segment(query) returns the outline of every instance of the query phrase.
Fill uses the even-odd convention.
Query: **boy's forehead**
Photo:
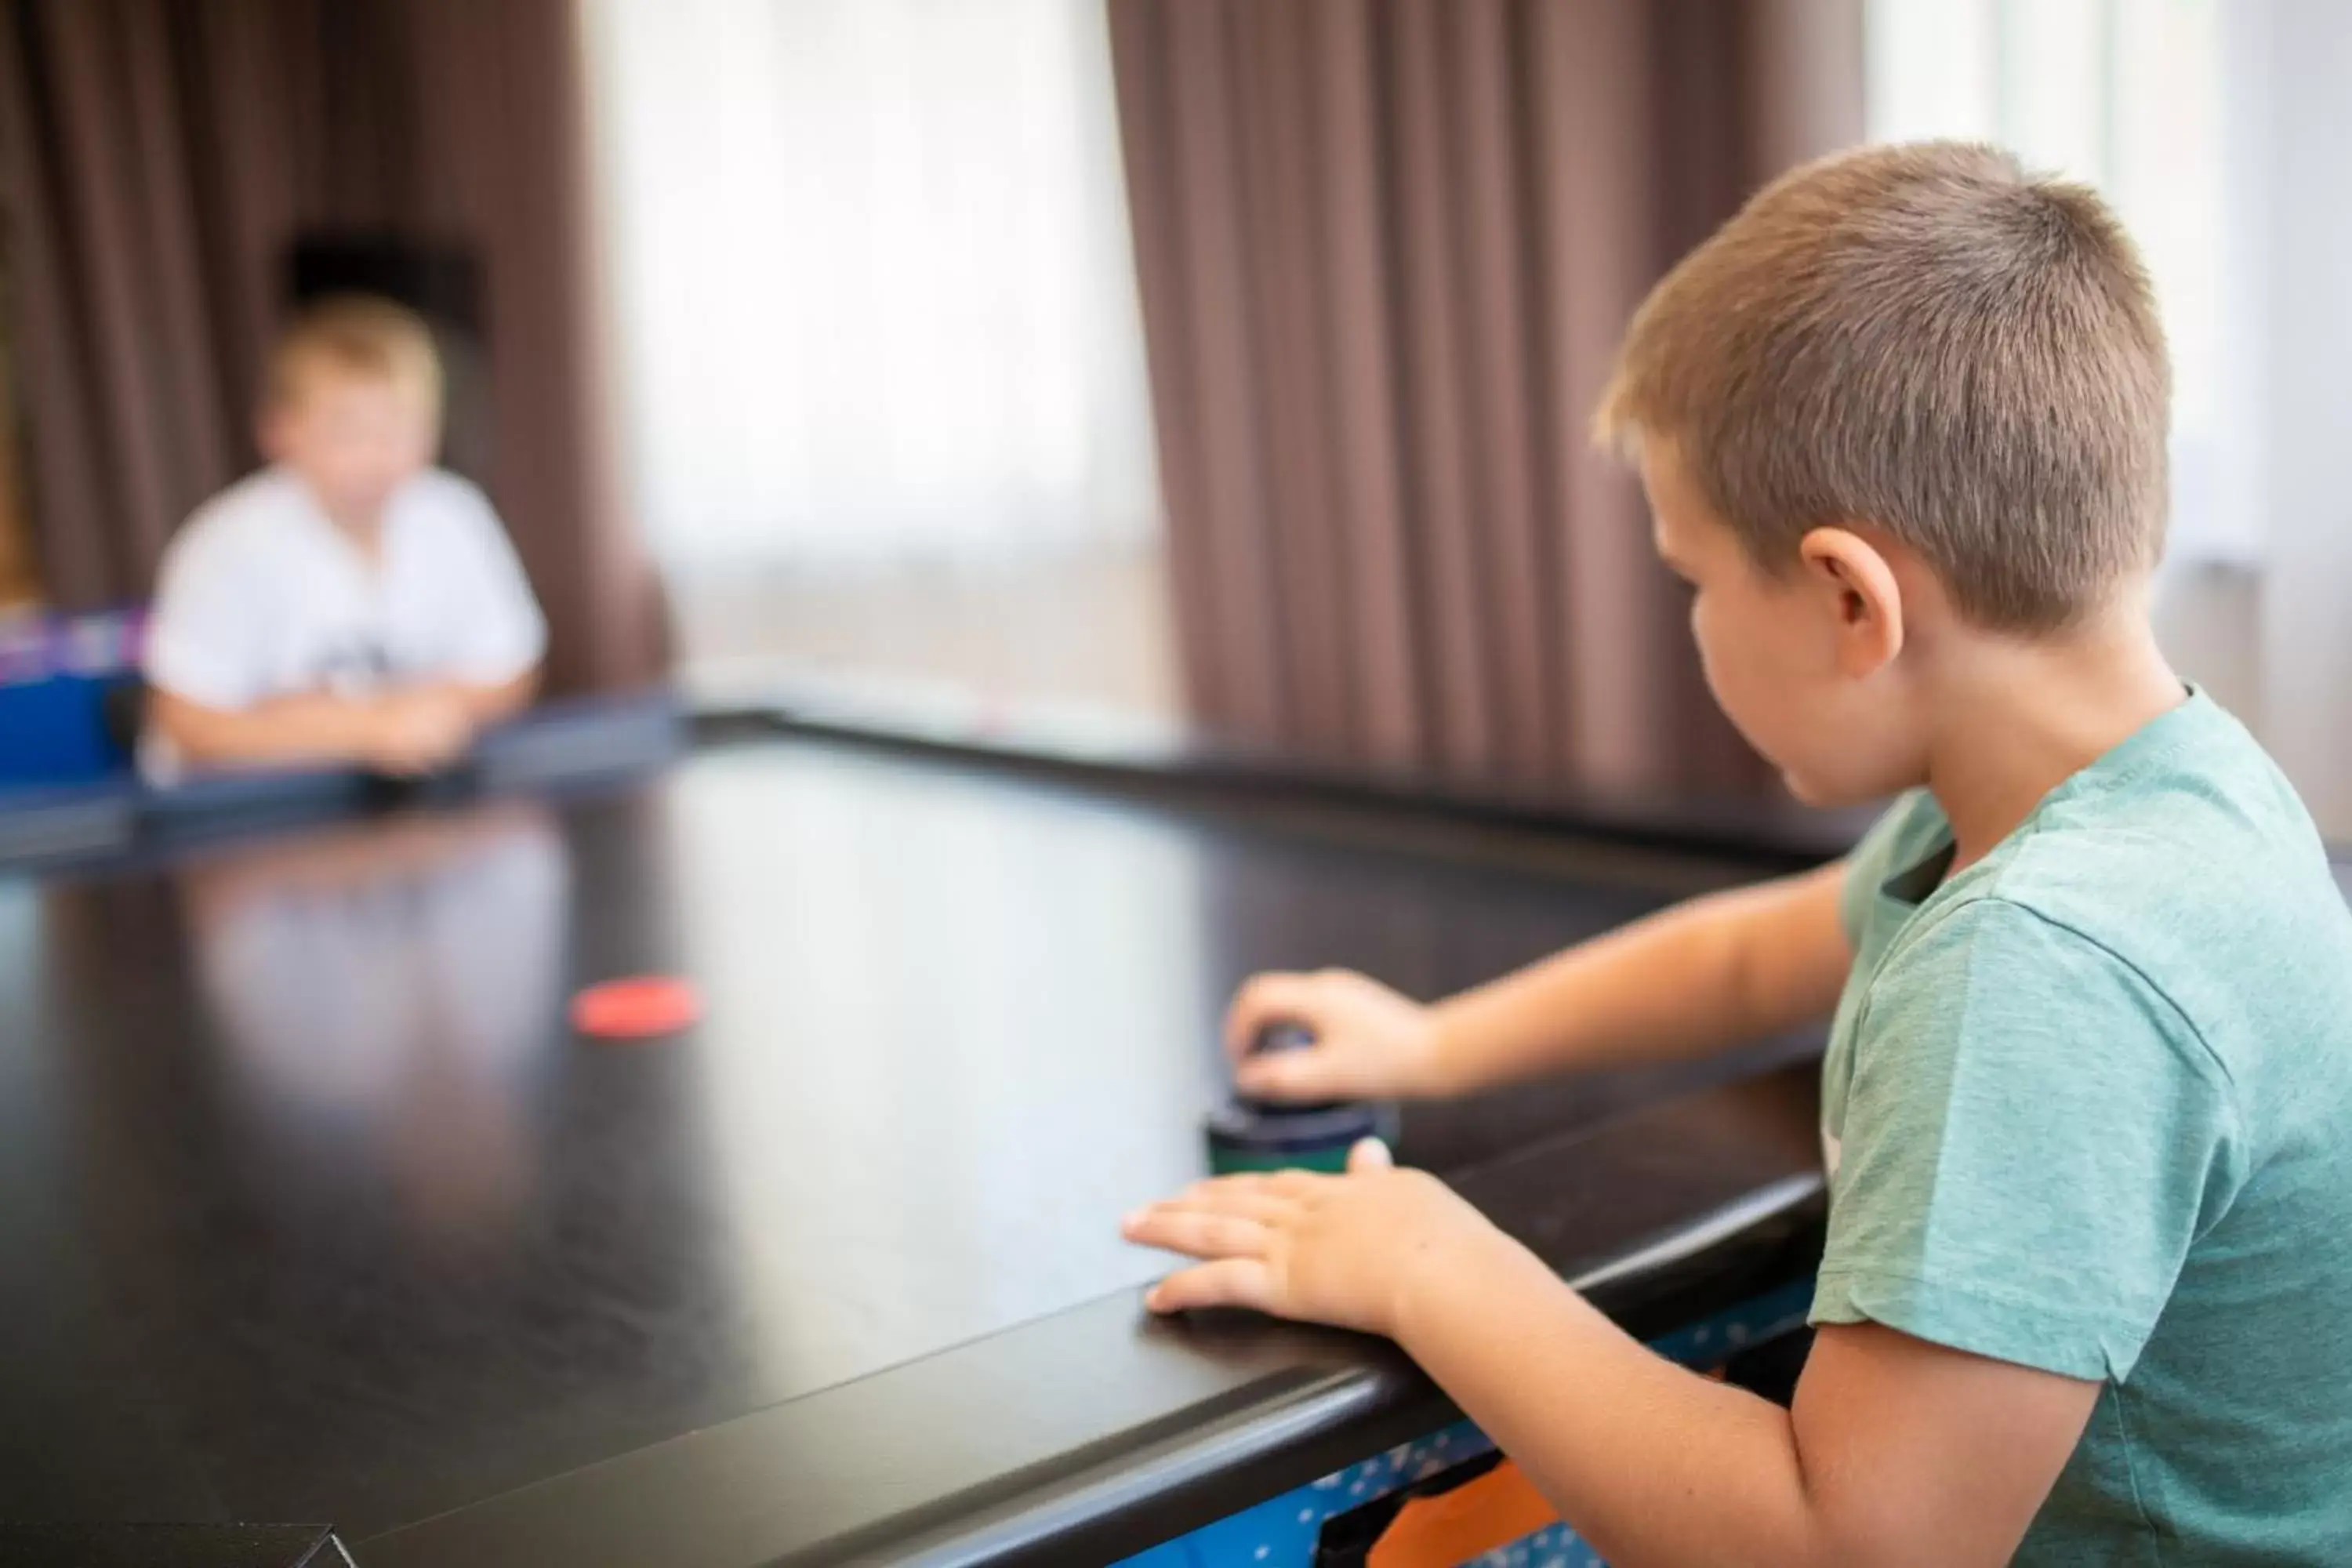
[[[1644,489],[1654,504],[1678,502],[1688,493],[1689,482],[1678,443],[1670,437],[1644,436],[1638,447],[1637,466]]]
[[[394,372],[322,363],[296,367],[288,380],[293,406],[324,412],[376,412],[389,404],[420,417],[431,417],[434,404],[428,390]]]
[[[1645,439],[1640,448],[1638,468],[1651,513],[1653,536],[1664,549],[1670,542],[1687,533],[1703,510],[1674,442]]]

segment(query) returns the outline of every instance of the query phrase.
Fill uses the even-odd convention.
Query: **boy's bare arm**
[[[458,704],[476,728],[487,727],[511,717],[527,709],[538,694],[542,671],[535,666],[508,679],[491,682],[438,680],[413,689],[436,693]]]
[[[1948,1350],[1873,1324],[1822,1329],[1790,1411],[1668,1363],[1627,1336],[1434,1177],[1392,1167],[1378,1143],[1366,1144],[1344,1177],[1295,1173],[1217,1180],[1129,1217],[1129,1238],[1201,1258],[1154,1289],[1149,1304],[1161,1311],[1229,1304],[1391,1336],[1527,1471],[1573,1526],[1620,1568],[1725,1564],[1857,1567],[2006,1563],[2080,1438],[2100,1385]]]
[[[349,762],[363,755],[373,733],[372,704],[320,692],[281,697],[240,708],[224,708],[200,703],[159,687],[150,691],[150,721],[193,763],[219,765]]]
[[[1605,1558],[1621,1568],[1685,1564],[1842,1565],[2005,1564],[2079,1440],[2099,1385],[1947,1349],[1874,1324],[1820,1330],[1792,1411],[1670,1364],[1633,1342],[1527,1254],[1512,1247],[1462,1274],[1433,1269],[1400,1331],[1402,1345],[1509,1454]]]
[[[1280,1019],[1306,1024],[1319,1038],[1316,1048],[1241,1062],[1240,1079],[1252,1093],[1298,1099],[1455,1094],[1559,1071],[1701,1056],[1824,1016],[1833,1007],[1852,959],[1837,908],[1845,868],[1842,862],[1798,876],[1691,900],[1434,1005],[1423,1007],[1362,976],[1340,972],[1262,975],[1243,988],[1228,1018],[1228,1046],[1238,1058],[1262,1026]]]
[[[1549,1072],[1702,1056],[1824,1016],[1833,1007],[1852,961],[1838,911],[1843,862],[1810,873],[1691,900],[1441,1004],[1435,1009],[1441,1078],[1456,1089],[1497,1084]]]
[[[150,720],[190,762],[205,766],[293,766],[356,763],[398,773],[421,773],[453,761],[464,752],[478,726],[465,700],[453,691],[418,689],[364,698],[314,692],[274,698],[243,708],[221,708],[200,703],[160,687],[151,689]]]

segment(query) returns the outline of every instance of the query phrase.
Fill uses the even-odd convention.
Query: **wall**
[[[2263,303],[2263,323],[2250,337],[2260,347],[2248,376],[2263,436],[2260,487],[2263,539],[2255,640],[2260,674],[2259,731],[2302,791],[2329,837],[2352,841],[2352,729],[2346,699],[2352,694],[2352,395],[2346,390],[2352,341],[2352,93],[2346,92],[2347,63],[2352,61],[2352,8],[2336,0],[2260,0],[2230,9],[2238,31],[2230,40],[2232,81],[2243,85],[2244,134],[2230,174],[2246,196],[2242,225],[2258,237],[2256,290]]]
[[[2222,395],[2240,416],[2243,449],[2224,455],[2231,471],[2227,492],[2250,516],[2243,553],[2220,562],[2176,561],[2159,584],[2157,627],[2177,666],[2244,719],[2289,773],[2330,840],[2352,844],[2352,399],[2345,379],[2352,351],[2352,95],[2344,91],[2346,63],[2352,60],[2352,8],[2334,0],[2234,0],[2223,15],[2231,328]]]
[[[2191,563],[2168,566],[2158,584],[2154,618],[2158,637],[2174,668],[2259,732],[2265,728],[2262,674],[2263,574],[2239,566]]]

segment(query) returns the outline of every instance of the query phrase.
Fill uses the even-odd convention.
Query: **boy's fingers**
[[[1178,1194],[1178,1201],[1191,1204],[1225,1193],[1281,1198],[1296,1203],[1313,1195],[1337,1179],[1328,1174],[1296,1169],[1220,1176],[1198,1182]]]
[[[1315,986],[1311,976],[1297,973],[1270,973],[1254,977],[1239,990],[1228,1013],[1225,1029],[1225,1044],[1229,1056],[1237,1060],[1245,1058],[1257,1033],[1269,1023],[1297,1016],[1307,1008]]]
[[[1270,1226],[1297,1217],[1300,1206],[1294,1199],[1286,1199],[1265,1191],[1232,1190],[1212,1190],[1196,1194],[1191,1194],[1153,1205],[1156,1212],[1223,1215],[1255,1221]]]
[[[1395,1163],[1393,1154],[1384,1141],[1376,1137],[1368,1137],[1358,1142],[1350,1150],[1347,1168],[1350,1174],[1393,1168]]]
[[[1162,1313],[1220,1306],[1244,1307],[1264,1311],[1274,1311],[1271,1271],[1262,1260],[1254,1258],[1228,1258],[1184,1269],[1165,1279],[1147,1295],[1146,1303],[1152,1311]]]
[[[1211,1194],[1228,1192],[1255,1194],[1263,1194],[1273,1191],[1268,1176],[1259,1173],[1244,1173],[1212,1177],[1194,1182],[1177,1194],[1181,1200],[1196,1200]]]
[[[1266,1226],[1255,1220],[1221,1214],[1159,1207],[1131,1215],[1122,1227],[1123,1234],[1131,1241],[1196,1258],[1212,1258],[1263,1257],[1269,1235]]]
[[[1279,1055],[1244,1058],[1234,1073],[1237,1085],[1245,1090],[1273,1098],[1293,1098],[1316,1091],[1326,1074],[1319,1047],[1286,1053]]]
[[[1278,1198],[1295,1205],[1317,1193],[1337,1178],[1327,1174],[1295,1169],[1214,1177],[1195,1183],[1176,1195],[1175,1201],[1192,1207],[1229,1194],[1247,1196]]]

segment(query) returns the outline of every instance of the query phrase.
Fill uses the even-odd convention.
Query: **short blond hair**
[[[2061,630],[2110,601],[2116,588],[2152,569],[2162,549],[2168,499],[2167,447],[2170,372],[2148,276],[2120,221],[2089,188],[2026,173],[2010,153],[1985,145],[1928,142],[1860,150],[1801,167],[1769,186],[1660,281],[1634,317],[1595,420],[1597,437],[1633,448],[1644,436],[1668,440],[1706,499],[1764,568],[1784,569],[1808,529],[1838,521],[1875,523],[1921,555],[1973,624],[2023,635]]]
[[[282,408],[299,402],[310,378],[318,375],[389,382],[415,392],[437,416],[443,388],[440,363],[430,328],[418,314],[384,298],[362,293],[325,297],[305,307],[276,342],[268,360],[264,395],[267,406]]]

